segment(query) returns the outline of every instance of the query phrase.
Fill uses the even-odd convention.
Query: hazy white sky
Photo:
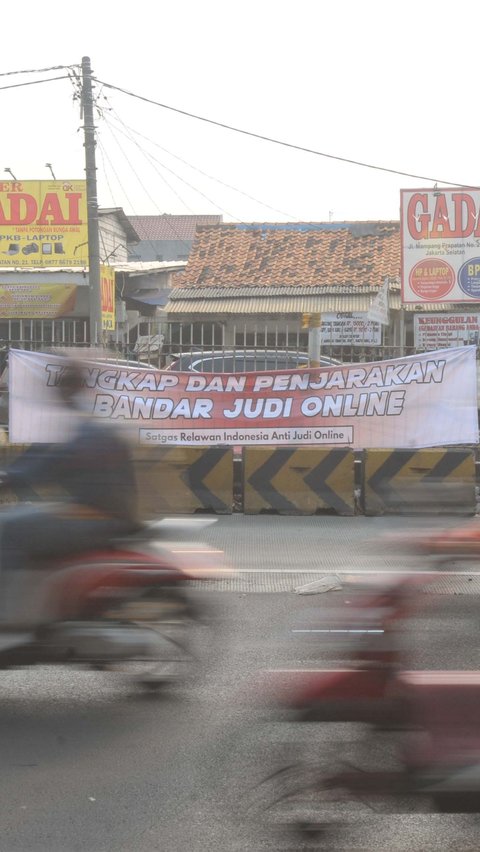
[[[447,181],[479,185],[477,92],[479,4],[470,0],[448,3],[443,0],[295,0],[200,0],[138,0],[130,5],[106,0],[84,0],[79,4],[52,1],[43,9],[36,0],[23,0],[21,21],[12,13],[11,25],[3,30],[0,72],[80,63],[82,55],[90,55],[97,78],[175,107],[316,150]],[[399,218],[399,190],[432,183],[379,172],[288,149],[223,130],[99,87],[99,149],[97,158],[100,206],[122,206],[127,214],[184,213],[222,213],[225,220],[259,221],[371,219]],[[0,91],[2,137],[0,171],[9,166],[18,179],[49,178],[45,163],[51,162],[58,179],[84,176],[81,121],[69,79],[40,85]],[[0,77],[0,86],[62,74],[55,73]],[[228,183],[251,198],[218,183]]]

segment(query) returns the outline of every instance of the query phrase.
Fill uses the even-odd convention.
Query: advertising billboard
[[[112,267],[105,265],[100,265],[101,302],[102,330],[115,330],[115,272]]]
[[[0,319],[54,319],[70,313],[75,309],[77,289],[76,285],[48,283],[43,284],[35,283],[21,283],[17,284],[0,284]]]
[[[436,349],[466,345],[478,345],[480,338],[480,313],[470,314],[459,313],[451,314],[422,314],[414,314],[414,344],[417,349]]]
[[[0,182],[0,267],[84,267],[88,265],[88,245],[86,184],[85,180],[63,181],[22,181],[10,180]]]
[[[469,303],[480,302],[480,188],[466,189],[461,187],[452,189],[429,189],[401,190],[402,290],[402,303]]]
[[[379,346],[381,342],[381,328],[380,323],[368,320],[366,312],[328,312],[322,313],[320,331],[322,345],[343,346]]]

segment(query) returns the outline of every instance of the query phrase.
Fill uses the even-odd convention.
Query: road
[[[295,639],[291,627],[323,608],[347,604],[348,578],[358,572],[402,569],[402,557],[380,542],[384,532],[412,530],[412,518],[377,519],[328,517],[294,518],[233,516],[222,518],[204,534],[213,548],[221,548],[240,574],[207,594],[212,623],[196,637],[201,661],[192,679],[159,698],[143,697],[124,676],[47,667],[1,674],[0,731],[2,782],[0,800],[0,852],[205,852],[249,852],[332,848],[328,845],[303,846],[284,834],[274,834],[252,816],[262,795],[253,784],[291,749],[292,726],[271,723],[263,698],[264,669],[307,663],[316,657],[316,649]],[[347,838],[334,848],[385,850],[438,850],[454,850],[478,849],[478,823],[475,818],[411,813],[377,816],[354,807],[349,810],[352,826]],[[478,595],[444,594],[442,612],[430,613],[419,630],[410,634],[413,667],[478,667]],[[293,586],[335,571],[345,584],[343,590],[315,597],[294,595]],[[308,726],[307,748],[318,753],[331,747],[336,738],[344,747],[351,735],[342,725],[326,731],[320,726]],[[451,578],[449,592],[464,588],[465,577]],[[473,575],[466,591],[477,591],[477,578]],[[192,592],[202,600],[206,593],[196,586]],[[458,523],[451,517],[444,524]]]

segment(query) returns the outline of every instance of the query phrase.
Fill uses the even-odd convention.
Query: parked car
[[[184,372],[231,373],[237,373],[305,368],[309,366],[309,359],[307,354],[289,350],[235,349],[233,350],[193,351],[172,356],[174,360],[167,369]],[[342,363],[337,360],[321,355],[320,362],[323,367]]]

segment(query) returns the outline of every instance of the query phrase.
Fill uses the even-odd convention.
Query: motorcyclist
[[[58,387],[62,403],[78,415],[78,423],[72,438],[64,443],[40,448],[32,448],[14,462],[1,477],[1,485],[18,489],[31,485],[48,483],[60,487],[66,495],[65,499],[55,504],[34,504],[15,507],[3,515],[0,544],[0,566],[13,570],[33,567],[46,558],[60,556],[106,545],[114,537],[127,534],[137,528],[136,485],[133,465],[129,445],[111,424],[100,422],[82,413],[83,379],[81,366],[69,362],[60,376]]]

